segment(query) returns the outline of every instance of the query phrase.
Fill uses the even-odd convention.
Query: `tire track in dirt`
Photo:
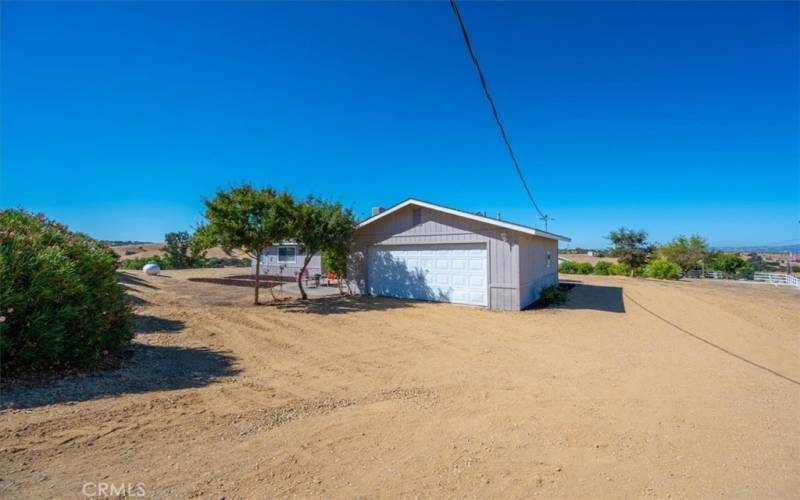
[[[727,355],[737,359],[794,384],[800,386],[800,382],[770,368],[755,362],[729,350],[701,336],[691,332],[676,324],[664,317],[647,308],[629,294],[624,291],[623,296],[638,306],[643,310],[652,316],[671,326],[681,332],[693,338],[710,346]]]

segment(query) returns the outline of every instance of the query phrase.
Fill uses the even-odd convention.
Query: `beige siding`
[[[274,245],[269,247],[262,252],[260,267],[260,273],[265,275],[291,277],[300,272],[306,255],[302,249],[297,245],[286,244],[288,245]],[[326,274],[327,270],[322,262],[321,254],[315,254],[311,259],[307,268],[307,271],[310,276],[317,274]],[[296,258],[294,262],[286,262],[282,263],[278,261],[278,247],[294,247],[296,250]],[[251,274],[255,274],[255,259],[251,259]]]
[[[519,307],[524,308],[539,298],[541,289],[547,286],[558,284],[558,241],[521,234],[519,234],[519,275],[520,283],[519,292],[520,298]],[[548,250],[550,254],[550,262],[548,267],[547,256]]]
[[[509,310],[519,310],[524,299],[520,296],[520,241],[525,235],[477,221],[421,207],[421,218],[419,224],[413,225],[413,207],[407,207],[357,231],[351,254],[349,275],[354,289],[362,293],[366,293],[367,275],[367,252],[370,245],[431,244],[454,243],[483,243],[487,245],[489,270],[488,287],[489,304],[492,309]],[[540,238],[529,237],[533,240],[553,241]]]

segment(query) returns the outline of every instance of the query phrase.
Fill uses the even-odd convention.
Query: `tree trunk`
[[[256,267],[255,282],[254,301],[254,305],[259,305],[259,298],[260,276],[260,262],[261,252],[259,251],[256,257]]]
[[[297,276],[297,283],[301,296],[301,300],[307,300],[308,297],[303,287],[302,282],[303,276],[306,271],[314,252],[307,250],[308,252],[304,258],[304,262],[300,272]]]

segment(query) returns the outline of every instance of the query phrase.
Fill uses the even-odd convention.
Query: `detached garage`
[[[420,201],[409,199],[387,210],[373,209],[373,216],[360,224],[355,235],[349,273],[352,286],[361,294],[482,306],[502,310],[520,310],[538,299],[541,289],[558,283],[558,240],[569,242],[568,238],[525,226]]]

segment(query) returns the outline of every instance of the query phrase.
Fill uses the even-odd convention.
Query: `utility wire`
[[[542,212],[535,200],[530,190],[519,165],[495,105],[476,55],[473,49],[471,41],[463,21],[458,7],[455,0],[450,0],[451,7],[459,25],[467,48],[472,61],[477,71],[482,88],[491,108],[495,120],[499,128],[503,140],[507,148],[517,173],[524,188],[529,198],[539,215],[543,218],[552,220]]]

